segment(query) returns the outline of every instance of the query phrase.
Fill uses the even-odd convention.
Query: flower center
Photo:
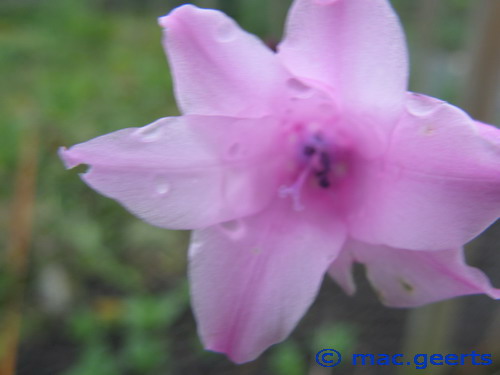
[[[293,204],[295,210],[299,211],[304,209],[301,199],[301,194],[305,184],[312,176],[313,184],[322,189],[328,189],[332,184],[332,163],[333,159],[331,147],[323,138],[320,133],[316,133],[306,141],[299,145],[299,153],[298,157],[299,163],[299,171],[295,180],[290,186],[281,186],[279,190],[279,196],[283,198],[291,197]]]

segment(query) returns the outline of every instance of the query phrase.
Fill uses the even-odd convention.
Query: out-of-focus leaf
[[[356,327],[350,324],[338,322],[338,323],[322,325],[315,332],[311,345],[311,352],[315,353],[323,349],[328,348],[338,350],[341,354],[346,354],[354,352],[357,342],[357,331]]]
[[[65,375],[123,375],[115,358],[106,348],[100,345],[94,345],[86,347],[82,355],[75,366],[68,371],[63,374]]]
[[[175,321],[186,308],[189,302],[189,296],[187,290],[187,285],[182,282],[179,286],[164,296],[141,296],[129,299],[126,303],[124,321],[127,325],[140,330],[159,330],[167,327]]]
[[[272,349],[272,353],[270,357],[270,366],[274,374],[279,375],[302,375],[307,373],[307,361],[302,350],[292,341],[289,340],[276,346]]]

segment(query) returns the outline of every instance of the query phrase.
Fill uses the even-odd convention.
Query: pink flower
[[[353,261],[365,264],[367,274],[384,303],[390,306],[414,306],[460,295],[483,293],[500,299],[500,290],[492,288],[484,274],[464,263],[462,247],[500,216],[500,130],[472,120],[461,109],[429,97],[407,92],[408,65],[404,37],[398,20],[387,0],[296,0],[289,15],[285,39],[274,53],[219,11],[199,9],[191,5],[180,6],[159,21],[165,32],[164,45],[171,64],[178,103],[184,115],[161,119],[145,127],[124,129],[63,150],[60,154],[68,169],[82,163],[91,167],[81,178],[95,190],[122,203],[129,210],[151,224],[167,228],[194,230],[189,251],[191,290],[199,331],[206,349],[225,353],[237,363],[253,360],[269,346],[286,338],[312,303],[326,271],[350,294],[356,290],[350,273]]]

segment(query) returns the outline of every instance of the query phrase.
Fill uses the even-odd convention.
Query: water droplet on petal
[[[215,32],[215,37],[217,41],[222,42],[229,42],[235,39],[237,35],[237,29],[233,23],[229,21],[226,21],[221,23],[216,27]]]
[[[260,254],[262,251],[262,249],[257,247],[255,247],[251,249],[251,252],[256,255]]]
[[[406,107],[409,112],[415,116],[426,116],[432,113],[437,110],[442,102],[436,99],[432,99],[424,97],[421,95],[415,94],[410,96],[410,97],[406,103]]]
[[[292,78],[287,81],[287,85],[288,87],[292,92],[294,97],[303,98],[308,98],[312,96],[313,92],[312,88],[306,85],[297,79],[293,78]]]
[[[240,155],[242,150],[241,149],[241,144],[237,142],[235,142],[228,148],[227,155],[232,158],[236,157]]]
[[[245,226],[240,220],[236,219],[232,220],[222,223],[219,225],[223,232],[228,235],[232,238],[235,239],[239,239],[243,237],[245,233]]]
[[[421,133],[428,136],[433,135],[436,131],[436,127],[433,125],[435,124],[427,123],[421,127]]]
[[[239,220],[230,220],[232,221],[225,222],[220,225],[225,229],[229,231],[235,231],[239,229],[240,223],[237,221]]]
[[[167,195],[170,190],[170,186],[168,182],[162,177],[158,178],[155,184],[155,189],[157,194],[162,195]]]
[[[139,137],[141,141],[146,142],[152,142],[158,140],[161,136],[161,127],[160,125],[156,123],[152,123],[152,124],[142,127],[138,129],[133,134]]]
[[[318,111],[321,116],[324,117],[324,118],[334,116],[337,111],[335,106],[333,103],[329,103],[323,102],[325,103],[321,103],[318,107]]]
[[[204,243],[201,240],[198,236],[192,236],[190,240],[189,249],[189,254],[190,256],[194,256],[198,254],[203,248]]]

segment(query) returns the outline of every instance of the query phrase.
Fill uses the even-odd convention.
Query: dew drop
[[[233,157],[233,158],[237,156],[241,153],[241,147],[240,143],[234,143],[229,147],[228,152],[228,156]]]
[[[415,94],[409,98],[406,104],[406,108],[412,115],[417,116],[426,116],[432,113],[437,110],[438,106],[442,102],[438,100],[431,100],[427,98],[422,99],[421,95]]]
[[[321,116],[326,117],[330,117],[334,115],[335,115],[336,111],[334,104],[323,102],[325,103],[321,103],[318,107],[318,111]]]
[[[161,195],[165,195],[168,194],[170,190],[170,186],[168,182],[162,177],[156,179],[155,188],[157,194]]]
[[[237,28],[230,21],[226,21],[219,24],[215,30],[215,38],[220,42],[229,42],[235,39],[237,35]]]
[[[240,226],[240,224],[238,220],[232,220],[220,224],[224,229],[232,232],[235,231],[237,231]]]
[[[428,136],[433,135],[436,131],[437,130],[434,124],[430,123],[428,123],[421,126],[420,131],[421,134]]]
[[[262,251],[262,249],[257,247],[255,247],[251,249],[251,252],[256,255],[260,254]]]
[[[287,85],[288,87],[292,92],[294,97],[301,98],[308,98],[312,96],[313,92],[311,88],[300,81],[294,78],[292,78],[287,81]]]
[[[193,235],[190,240],[189,249],[189,254],[190,256],[194,256],[198,254],[203,248],[203,243],[198,236]]]
[[[239,239],[243,237],[245,233],[245,227],[241,221],[237,219],[233,220],[232,220],[225,222],[224,222],[219,225],[223,232],[228,235],[232,238],[235,239]]]
[[[143,142],[152,142],[158,140],[161,136],[161,128],[158,124],[154,123],[140,128],[134,132],[134,135],[138,136]]]

